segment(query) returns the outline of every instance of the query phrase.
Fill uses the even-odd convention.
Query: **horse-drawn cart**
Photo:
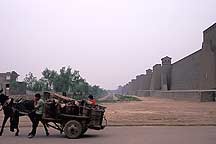
[[[84,134],[88,129],[89,128],[90,129],[99,130],[104,129],[107,124],[107,122],[104,116],[105,108],[105,107],[98,105],[94,105],[88,104],[85,100],[79,101],[63,96],[60,95],[55,93],[46,92],[44,93],[45,103],[45,111],[43,117],[43,121],[48,124],[46,125],[60,131],[60,133],[64,132],[67,137],[70,138],[77,138]],[[105,120],[104,122],[102,121]]]

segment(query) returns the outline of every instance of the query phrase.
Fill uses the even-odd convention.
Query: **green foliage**
[[[113,103],[127,101],[142,101],[138,98],[133,96],[127,95],[115,94],[115,97],[117,97],[117,100],[112,99],[108,99],[100,101],[98,102],[101,103]]]
[[[27,89],[33,91],[38,91],[51,90],[57,92],[65,92],[71,95],[73,98],[78,99],[85,98],[90,94],[94,95],[96,97],[106,95],[106,90],[102,89],[98,86],[92,86],[87,83],[85,79],[84,79],[80,76],[79,71],[75,70],[73,72],[72,68],[68,67],[63,67],[59,70],[59,74],[57,71],[46,68],[42,73],[42,78],[38,80],[36,79],[38,78],[34,77],[32,73],[27,74],[24,80],[27,84]]]
[[[10,83],[10,87],[15,89],[19,86],[17,82],[15,81],[11,81]]]
[[[69,90],[69,88],[72,83],[72,76],[73,74],[70,67],[67,68],[67,69],[64,67],[60,69],[60,74],[57,73],[55,77],[54,76],[53,85],[53,89],[58,92],[68,92]]]
[[[102,89],[98,86],[94,85],[95,86],[90,86],[89,88],[89,92],[96,97],[103,96],[107,94],[106,90]]]
[[[27,89],[30,90],[34,91],[34,86],[37,80],[37,78],[33,76],[33,73],[29,72],[30,73],[26,74],[26,77],[24,79],[24,83],[25,81],[27,85]]]
[[[27,88],[28,90],[33,91],[42,91],[49,90],[47,81],[45,79],[41,79],[37,80],[37,78],[32,74],[34,73],[29,72],[24,79],[25,84],[26,82]]]
[[[36,81],[33,87],[33,91],[44,91],[49,90],[48,85],[49,84],[45,83],[47,82],[42,79],[38,79],[40,80]]]
[[[52,87],[55,81],[57,80],[58,74],[57,72],[53,70],[49,70],[47,67],[42,73],[43,76],[41,80],[42,80],[42,82],[46,84],[48,88],[48,89],[52,89]]]

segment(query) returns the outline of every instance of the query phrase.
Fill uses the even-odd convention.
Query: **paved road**
[[[156,126],[152,127],[109,127],[102,131],[97,131],[89,130],[85,136],[79,139],[70,139],[64,138],[64,135],[60,135],[57,131],[51,129],[51,135],[48,137],[45,136],[42,128],[38,128],[38,133],[36,137],[32,139],[28,139],[26,135],[28,132],[29,128],[23,127],[21,128],[21,132],[19,137],[12,136],[14,135],[7,130],[6,130],[4,134],[0,139],[0,144],[216,144],[216,127],[185,127],[163,127]]]

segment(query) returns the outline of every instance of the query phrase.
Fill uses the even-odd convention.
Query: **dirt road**
[[[27,139],[27,134],[30,129],[25,127],[21,128],[21,132],[19,137],[15,137],[11,132],[5,131],[4,135],[0,139],[0,144],[73,144],[130,144],[215,144],[216,140],[216,127],[181,127],[159,127],[157,126],[153,127],[149,126],[145,127],[139,126],[141,127],[110,127],[106,128],[102,131],[95,131],[91,130],[86,133],[82,138],[78,139],[70,139],[64,138],[64,135],[60,135],[58,131],[50,130],[51,135],[49,137],[45,136],[42,128],[39,128],[38,132],[36,137],[32,139]]]

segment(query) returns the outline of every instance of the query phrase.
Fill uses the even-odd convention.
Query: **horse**
[[[3,94],[0,94],[0,103],[1,107],[0,112],[2,109],[4,113],[4,117],[2,125],[0,132],[0,136],[2,136],[5,125],[8,119],[10,118],[10,131],[14,132],[14,129],[16,129],[15,137],[19,135],[19,126],[18,128],[19,122],[19,117],[22,116],[28,115],[31,121],[32,122],[33,122],[33,118],[32,118],[30,113],[34,111],[34,101],[32,100],[19,100],[16,102],[14,102],[14,99],[7,96]],[[43,124],[45,131],[45,132],[48,137],[49,133],[47,127],[47,125],[42,119],[41,123]]]

